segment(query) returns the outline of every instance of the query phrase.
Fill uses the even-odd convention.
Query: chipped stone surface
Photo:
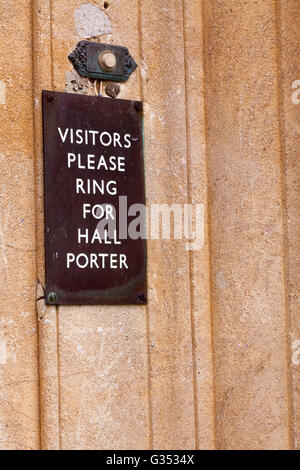
[[[84,77],[82,77],[75,72],[71,71],[66,71],[65,75],[66,79],[65,84],[65,92],[84,94],[88,93],[89,90],[91,90],[91,85],[88,79]]]
[[[78,8],[74,10],[74,16],[76,28],[78,35],[82,38],[89,38],[111,33],[112,30],[110,21],[106,13],[97,6],[93,4],[89,3],[85,3]]]

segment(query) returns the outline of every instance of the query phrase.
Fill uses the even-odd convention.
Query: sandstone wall
[[[300,331],[297,298],[299,282],[299,239],[297,183],[299,179],[300,79],[300,0],[114,0],[104,1],[54,0],[0,0],[0,117],[0,449],[300,449]],[[77,76],[67,57],[78,41],[91,35],[95,40],[127,46],[140,67],[121,88],[118,98],[141,99],[145,102],[145,153],[147,202],[152,203],[203,203],[205,208],[205,244],[201,251],[186,251],[183,241],[148,241],[149,302],[147,306],[46,307],[43,299],[44,269],[42,133],[41,122],[41,89],[94,94],[90,82]]]

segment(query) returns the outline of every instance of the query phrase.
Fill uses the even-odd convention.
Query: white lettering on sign
[[[89,268],[98,268],[106,269],[104,268],[116,269],[120,269],[124,268],[128,269],[127,258],[125,254],[118,254],[110,253],[112,254],[104,253],[92,253],[88,254],[82,253],[76,255],[72,253],[67,253],[67,268],[70,268],[71,264],[73,263],[78,267],[82,269]]]
[[[97,157],[92,154],[87,154],[85,157],[80,154],[68,153],[68,168],[75,167],[79,169],[84,169],[99,170],[103,169],[107,171],[112,171],[125,172],[125,157],[121,157],[111,156],[107,159],[102,155]]]
[[[106,131],[91,130],[75,129],[77,130],[67,128],[63,130],[58,126],[59,137],[60,136],[62,143],[68,143],[80,145],[91,145],[95,146],[100,144],[105,147],[111,146],[121,148],[125,148],[127,149],[131,147],[131,138],[130,134],[124,134],[122,137],[118,132],[110,133]]]
[[[74,191],[76,195],[118,195],[118,188],[116,179],[104,179],[105,172],[124,173],[126,169],[126,158],[120,154],[123,148],[128,150],[131,146],[131,137],[129,133],[122,135],[116,131],[112,133],[105,131],[67,128],[57,127],[58,135],[62,144],[71,144],[79,146],[96,146],[96,152],[98,148],[113,147],[118,155],[105,156],[100,153],[88,153],[83,151],[78,152],[66,152],[66,168],[71,171],[79,169],[78,176],[74,178]],[[122,241],[117,238],[117,230],[108,230],[104,228],[108,222],[116,220],[116,210],[111,204],[92,204],[88,202],[83,202],[81,208],[81,214],[83,222],[89,218],[95,219],[95,229],[91,230],[86,227],[76,227],[78,247],[90,244],[94,247],[104,245],[121,245]],[[120,253],[66,253],[66,269],[75,266],[80,269],[128,269],[127,255]],[[99,171],[99,178],[80,178],[80,170]]]

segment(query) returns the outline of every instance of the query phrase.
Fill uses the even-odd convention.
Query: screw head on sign
[[[147,299],[146,295],[143,293],[142,293],[138,295],[136,299],[136,301],[137,303],[142,304],[146,303]]]
[[[52,304],[56,303],[58,299],[58,297],[56,293],[57,292],[50,292],[47,297],[48,302]]]
[[[138,112],[142,111],[143,110],[143,106],[142,102],[135,102],[134,105],[134,109]]]

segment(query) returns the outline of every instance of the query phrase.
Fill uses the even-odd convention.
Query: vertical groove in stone
[[[185,104],[186,148],[186,173],[187,195],[187,201],[190,206],[191,202],[191,177],[190,173],[191,169],[190,160],[191,156],[190,153],[190,128],[189,130],[190,117],[188,103],[188,94],[190,90],[188,90],[189,83],[188,82],[188,70],[187,57],[189,44],[187,44],[187,38],[188,34],[186,13],[184,0],[182,0],[182,21],[183,39],[184,73]],[[195,449],[199,449],[199,431],[198,426],[199,422],[198,409],[198,391],[196,363],[196,352],[195,350],[196,346],[195,331],[194,300],[194,291],[192,283],[192,277],[194,269],[194,260],[193,253],[189,252],[189,278],[190,310],[191,332],[192,351],[193,361],[193,378],[194,400],[195,430]]]
[[[193,387],[193,360],[191,340],[191,325],[189,283],[189,256],[183,241],[169,240],[149,240],[148,247],[149,313],[151,346],[151,377],[153,428],[153,444],[155,449],[186,449],[195,447],[194,392]],[[153,203],[183,204],[188,202],[186,163],[185,93],[184,72],[184,51],[182,21],[182,0],[172,2],[151,0],[143,3],[141,13],[142,39],[142,55],[141,72],[143,79],[143,93],[145,104],[145,142],[147,202],[149,209]]]
[[[60,363],[61,365],[60,356],[60,346],[59,337],[60,333],[59,312],[59,307],[55,307],[55,311],[56,331],[56,359],[57,381],[57,401],[58,423],[58,439],[59,449],[62,449],[61,425],[61,382],[60,378],[61,374],[61,368]]]
[[[286,153],[285,138],[286,134],[284,114],[284,95],[282,71],[282,55],[283,51],[282,36],[281,11],[280,1],[278,2],[274,1],[274,8],[276,32],[277,44],[277,84],[278,106],[278,121],[280,137],[280,151],[281,173],[282,207],[282,224],[283,228],[282,245],[282,259],[284,278],[284,286],[286,321],[286,349],[287,375],[286,379],[288,403],[287,404],[287,409],[289,428],[289,437],[290,441],[289,446],[290,448],[294,446],[293,414],[292,385],[291,375],[290,344],[291,320],[288,299],[288,274],[289,270],[288,247],[287,218],[287,194],[286,181],[287,177],[286,170]]]
[[[59,307],[57,306],[55,307],[56,335],[56,359],[57,381],[57,402],[58,424],[58,443],[59,449],[62,449],[61,426],[61,395],[60,376],[61,372],[60,361],[59,332],[60,334],[59,323]],[[54,22],[53,13],[53,0],[49,0],[49,14],[50,22],[49,20],[50,28],[50,46],[51,68],[51,90],[55,90],[55,81],[54,77],[55,69],[54,65],[53,42],[53,20]]]
[[[212,423],[213,445],[214,449],[218,449],[216,437],[217,435],[216,416],[216,406],[215,361],[215,340],[213,290],[213,254],[211,214],[212,210],[211,198],[212,194],[210,181],[209,164],[208,138],[209,134],[208,130],[209,116],[208,110],[209,104],[207,97],[208,85],[206,77],[209,77],[208,58],[208,33],[206,30],[207,16],[205,0],[201,0],[201,15],[202,33],[201,37],[202,49],[203,75],[203,123],[204,131],[205,153],[205,168],[204,172],[206,180],[206,203],[207,207],[205,220],[206,224],[205,236],[207,241],[208,259],[208,279],[209,299],[210,317],[209,315],[210,328],[211,358],[212,382],[212,402],[213,414]]]
[[[34,129],[35,171],[36,217],[37,263],[37,274],[40,284],[40,290],[45,288],[44,255],[44,199],[43,176],[43,148],[42,125],[42,110],[41,95],[42,89],[52,89],[52,62],[51,12],[50,1],[33,0],[33,71],[34,81],[33,85]],[[60,448],[59,443],[59,393],[58,370],[57,329],[57,316],[56,307],[47,307],[43,299],[37,301],[37,309],[39,321],[39,373],[40,381],[41,449],[46,450],[55,450]]]
[[[196,442],[196,448],[205,449],[211,449],[215,447],[214,438],[214,404],[213,381],[212,347],[211,311],[210,292],[209,229],[207,167],[206,151],[204,87],[203,66],[203,42],[202,1],[183,1],[184,44],[185,70],[185,94],[187,141],[187,158],[188,200],[195,210],[195,204],[204,204],[204,246],[189,253],[190,262],[191,315],[194,369],[195,422]]]
[[[153,420],[152,397],[152,388],[151,373],[152,369],[151,360],[151,349],[150,326],[150,318],[149,307],[147,303],[146,308],[146,327],[147,349],[147,374],[148,396],[148,410],[149,424],[148,422],[149,430],[149,449],[153,449]],[[142,15],[142,0],[138,0],[138,21],[139,43],[139,66],[138,71],[139,75],[140,95],[142,101],[144,102],[143,84],[142,77],[143,56],[142,45],[142,25],[141,21]],[[146,160],[145,161],[145,175],[146,173]],[[144,152],[144,160],[146,158],[145,150]]]
[[[300,343],[299,308],[298,294],[299,290],[299,269],[298,260],[300,235],[299,230],[299,157],[299,122],[300,100],[294,100],[293,95],[300,87],[300,61],[299,57],[300,37],[300,17],[299,2],[295,0],[282,0],[275,3],[278,44],[279,103],[279,117],[281,132],[282,158],[282,174],[284,217],[284,244],[286,279],[287,323],[287,341],[289,373],[290,421],[290,431],[293,448],[300,449],[300,395],[299,391]],[[295,89],[291,85],[299,79],[299,86]]]

